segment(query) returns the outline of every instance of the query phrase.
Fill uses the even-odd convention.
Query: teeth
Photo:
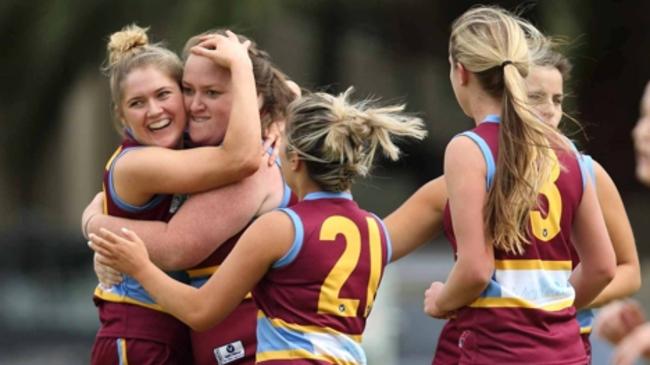
[[[191,121],[197,123],[201,123],[206,121],[209,120],[209,117],[197,117],[193,116],[192,118],[191,116]]]
[[[171,120],[167,118],[156,122],[149,124],[148,128],[152,130],[158,130],[167,127],[170,123],[171,125]]]

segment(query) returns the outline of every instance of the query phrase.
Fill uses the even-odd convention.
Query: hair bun
[[[148,45],[149,41],[147,34],[148,28],[142,28],[134,24],[125,27],[110,36],[109,42],[107,46],[109,66],[116,64],[121,59],[125,56],[131,53],[136,49]]]

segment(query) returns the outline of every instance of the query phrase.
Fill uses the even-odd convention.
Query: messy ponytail
[[[395,145],[394,138],[403,137],[421,139],[427,136],[422,120],[403,113],[405,105],[396,105],[377,107],[369,100],[351,103],[348,99],[354,88],[349,88],[337,97],[323,92],[306,95],[289,105],[286,130],[287,152],[296,152],[301,160],[305,161],[310,176],[324,191],[337,192],[349,190],[355,178],[359,176],[364,177],[370,173],[376,153],[380,151],[391,160],[398,160],[401,150]]]

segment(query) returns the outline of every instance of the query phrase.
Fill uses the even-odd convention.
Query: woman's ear
[[[467,84],[469,80],[469,71],[465,68],[463,64],[456,62],[455,66],[455,71],[459,73],[460,81],[461,85],[463,85],[463,86]]]
[[[118,119],[122,126],[127,127],[129,127],[128,126],[122,112],[121,111],[118,107],[114,105],[113,108],[113,112],[114,114]]]
[[[291,171],[299,171],[302,167],[303,166],[302,161],[299,157],[297,153],[294,151],[290,151],[287,156]]]

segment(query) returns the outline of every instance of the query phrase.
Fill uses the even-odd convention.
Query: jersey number
[[[548,204],[546,217],[542,217],[542,212],[535,210],[530,212],[530,218],[533,235],[541,241],[547,242],[554,238],[561,230],[560,223],[562,208],[562,201],[560,192],[556,184],[555,184],[560,175],[560,166],[556,155],[552,152],[553,160],[553,166],[550,177],[550,181],[543,185],[539,193],[546,197]]]
[[[362,242],[360,230],[353,221],[343,216],[331,216],[321,225],[320,236],[320,241],[334,241],[339,234],[343,235],[345,242],[345,247],[344,251],[326,278],[321,288],[318,303],[318,313],[347,317],[356,317],[359,306],[360,299],[350,298],[340,298],[340,292],[345,283],[359,263]],[[382,263],[382,254],[379,228],[376,220],[368,217],[367,220],[369,236],[370,272],[366,296],[366,307],[364,311],[364,317],[368,315],[371,309],[380,280]]]

